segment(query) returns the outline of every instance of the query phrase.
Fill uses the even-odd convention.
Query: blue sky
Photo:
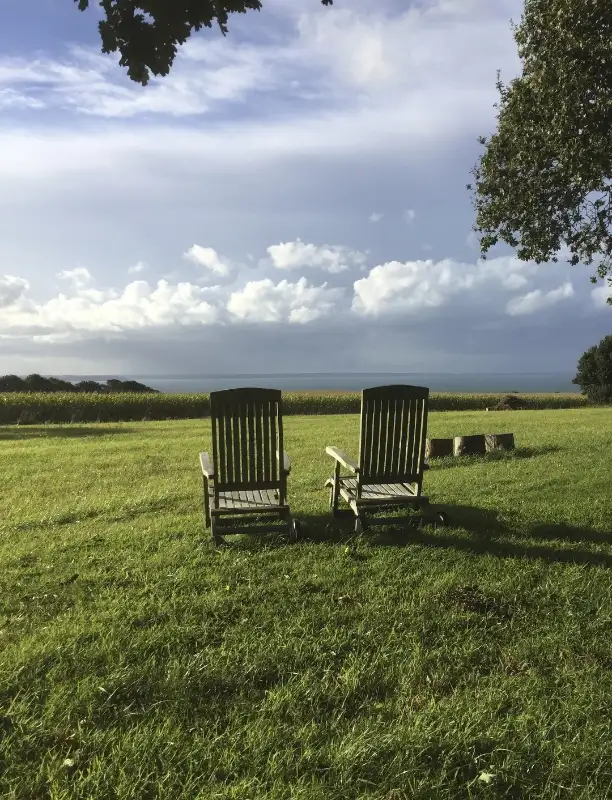
[[[0,21],[0,372],[131,373],[318,371],[572,371],[581,352],[610,331],[605,287],[589,284],[589,267],[524,264],[503,246],[482,263],[470,232],[474,216],[466,186],[479,151],[477,136],[493,131],[496,69],[508,81],[519,69],[509,20],[520,18],[522,3],[517,0],[426,0],[410,5],[389,0],[338,0],[330,9],[313,0],[264,0],[265,11],[233,18],[225,40],[216,30],[200,32],[180,52],[171,75],[144,88],[129,81],[114,57],[100,54],[96,7],[81,15],[72,0],[3,0]]]

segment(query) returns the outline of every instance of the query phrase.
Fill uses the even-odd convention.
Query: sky
[[[521,19],[521,0],[338,0],[329,8],[314,0],[264,0],[264,10],[232,17],[227,38],[214,29],[197,33],[181,48],[171,74],[144,87],[129,81],[116,55],[101,55],[96,4],[81,14],[72,0],[3,0],[0,15],[0,373],[163,375],[293,372],[573,372],[579,355],[611,330],[607,286],[590,284],[590,267],[520,262],[509,247],[499,246],[483,262],[472,229],[475,215],[466,185],[481,149],[476,138],[494,132],[497,69],[507,82],[521,70],[510,22]]]

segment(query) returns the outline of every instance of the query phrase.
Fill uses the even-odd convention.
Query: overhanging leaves
[[[98,0],[106,18],[99,23],[103,53],[120,52],[120,65],[127,68],[129,78],[146,86],[151,75],[164,76],[168,74],[176,56],[178,46],[184,44],[193,32],[217,24],[224,36],[228,31],[228,16],[233,13],[245,13],[250,10],[259,11],[262,7],[262,0]],[[90,6],[90,0],[74,0],[82,12]],[[323,5],[332,5],[334,0],[320,0]]]
[[[519,259],[538,262],[557,261],[560,250],[567,249],[570,263],[596,264],[594,281],[612,276],[612,5],[606,0],[526,0],[524,14],[514,33],[523,67],[522,75],[505,86],[498,77],[499,101],[496,132],[489,138],[480,138],[485,150],[472,172],[475,180],[473,198],[476,215],[474,230],[479,234],[482,257],[500,240],[515,248]]]

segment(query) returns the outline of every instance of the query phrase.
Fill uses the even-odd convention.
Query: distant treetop
[[[23,378],[13,375],[0,376],[0,392],[8,393],[23,392],[37,392],[48,393],[61,392],[84,393],[158,393],[158,391],[136,381],[131,380],[125,381],[110,379],[105,383],[101,383],[91,380],[80,381],[75,384],[58,378],[50,377],[44,377],[38,374],[33,374]]]

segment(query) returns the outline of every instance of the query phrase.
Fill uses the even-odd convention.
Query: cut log
[[[484,434],[477,435],[454,437],[454,456],[471,455],[483,455],[486,451]]]
[[[503,434],[485,434],[486,453],[497,450],[512,450],[515,448],[514,435],[513,433],[507,433]]]
[[[433,438],[431,439],[427,439],[426,444],[426,459],[446,457],[453,455],[453,438]]]

